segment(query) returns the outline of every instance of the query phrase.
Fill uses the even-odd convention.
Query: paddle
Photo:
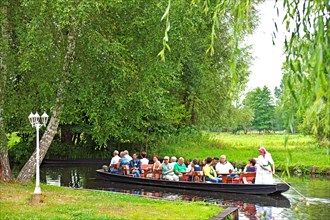
[[[273,174],[284,183],[287,185],[302,197],[303,197],[305,201],[307,206],[309,206],[309,203],[307,202],[307,198],[301,193],[289,184],[276,174],[274,172]]]

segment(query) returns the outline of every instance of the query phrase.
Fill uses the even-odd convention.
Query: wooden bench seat
[[[120,163],[116,163],[118,164],[111,164],[111,166],[110,167],[114,169],[119,169]]]
[[[194,171],[192,175],[193,177],[193,182],[203,182],[205,181],[205,177],[203,171]]]
[[[252,183],[253,179],[256,177],[256,172],[249,172],[243,173],[244,172],[240,173],[240,183],[244,183],[244,179],[242,178],[245,178],[248,183]]]

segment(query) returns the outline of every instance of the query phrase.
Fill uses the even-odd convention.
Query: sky
[[[259,25],[255,31],[253,35],[248,38],[249,43],[253,46],[253,52],[254,60],[250,69],[251,72],[247,86],[246,92],[250,91],[258,87],[264,87],[265,85],[273,92],[275,87],[279,86],[282,78],[282,74],[281,70],[282,64],[285,59],[285,55],[283,54],[284,40],[284,27],[281,23],[284,13],[283,9],[279,9],[279,19],[277,16],[276,10],[274,7],[274,0],[267,0],[257,7],[260,14],[260,18]],[[275,29],[274,21],[277,21],[278,31],[274,46],[272,42],[272,33]],[[282,6],[282,1],[279,1],[279,6]]]

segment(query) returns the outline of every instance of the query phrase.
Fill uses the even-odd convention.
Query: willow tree
[[[87,123],[94,138],[100,146],[105,146],[113,141],[121,143],[133,143],[140,142],[148,144],[155,135],[167,133],[189,121],[193,124],[207,122],[222,111],[230,100],[226,95],[239,87],[247,76],[247,52],[239,45],[247,31],[252,29],[255,10],[255,2],[247,1],[177,1],[171,6],[165,2],[145,1],[134,2],[106,1],[38,1],[17,1],[19,7],[16,23],[15,36],[19,39],[18,50],[15,54],[19,61],[19,68],[16,74],[19,80],[14,83],[7,80],[6,88],[12,92],[6,99],[5,119],[8,125],[6,131],[11,132],[18,128],[21,133],[27,132],[31,140],[33,132],[26,118],[30,111],[51,111],[51,119],[41,139],[41,161],[45,156],[60,123]],[[18,179],[22,181],[30,179],[35,171],[35,155],[34,153],[19,174]],[[165,63],[159,61],[157,55],[162,45],[169,50],[168,38],[172,39],[171,53],[167,55]],[[166,10],[162,20],[166,20],[165,39],[161,42],[161,12]],[[9,7],[15,8],[11,1]]]
[[[169,0],[166,8],[162,17],[162,21],[165,26],[163,41],[163,49],[157,54],[163,62],[167,62],[174,57],[178,60],[181,73],[181,86],[178,91],[185,106],[186,111],[185,122],[186,126],[197,126],[202,128],[219,127],[224,125],[228,119],[231,107],[231,100],[235,97],[236,93],[242,90],[246,84],[249,73],[248,68],[250,63],[251,57],[248,46],[244,46],[245,38],[248,34],[252,33],[257,23],[257,12],[255,6],[262,1],[225,1],[221,0],[215,1],[201,1],[195,0],[185,4]],[[187,34],[177,40],[177,30],[183,27]],[[178,25],[176,16],[178,12],[184,15],[185,20],[181,18]],[[175,55],[176,51],[179,51],[180,56]]]
[[[284,0],[285,16],[283,21],[286,26],[287,32],[285,43],[286,60],[284,66],[285,70],[283,78],[284,80],[284,95],[287,106],[295,106],[295,110],[290,118],[294,118],[295,113],[303,119],[302,126],[316,135],[321,139],[326,138],[329,144],[330,138],[330,45],[330,16],[329,18],[330,9],[329,0],[301,1],[294,1]]]

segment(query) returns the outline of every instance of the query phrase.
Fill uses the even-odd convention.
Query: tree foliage
[[[254,29],[256,14],[255,7],[258,1],[220,1],[215,2],[207,1],[152,1],[148,0],[127,2],[117,1],[91,1],[87,0],[71,1],[16,0],[9,1],[10,45],[8,53],[12,59],[6,60],[8,68],[3,85],[5,86],[3,116],[6,134],[17,130],[25,143],[33,142],[34,132],[27,120],[27,115],[32,111],[47,112],[52,114],[52,119],[42,139],[42,143],[51,142],[58,125],[64,130],[71,128],[80,133],[82,138],[92,138],[99,147],[114,146],[118,144],[146,146],[154,145],[156,141],[182,127],[196,126],[200,128],[206,128],[224,124],[231,104],[232,94],[243,88],[247,80],[250,56],[248,48],[241,46],[245,35]],[[161,62],[157,56],[163,45],[172,52],[166,56],[166,62]],[[48,151],[47,144],[41,144],[42,152]],[[163,22],[166,22],[164,39],[162,35]],[[212,56],[204,55],[208,47]],[[171,38],[171,48],[165,43]],[[168,10],[161,19],[162,12]]]
[[[223,123],[224,113],[230,102],[230,93],[242,87],[247,80],[249,53],[247,48],[228,46],[234,44],[230,35],[234,33],[232,26],[236,21],[236,16],[243,16],[233,13],[231,4],[216,5],[210,4],[207,11],[199,1],[193,3],[189,1],[171,2],[171,51],[165,63],[159,62],[156,56],[163,42],[157,40],[161,37],[162,22],[159,22],[161,11],[168,6],[163,2],[144,1],[131,3],[91,1],[68,2],[54,1],[17,1],[20,6],[15,9],[13,19],[13,37],[17,42],[17,51],[12,51],[18,60],[19,68],[13,73],[15,80],[8,80],[7,108],[5,116],[8,123],[7,132],[18,131],[22,133],[32,133],[26,120],[26,116],[31,110],[48,111],[56,106],[58,92],[62,89],[61,96],[64,107],[60,115],[61,123],[71,125],[84,124],[90,127],[90,133],[95,141],[101,145],[127,142],[137,144],[145,144],[182,126],[190,126],[209,127]],[[77,36],[75,56],[69,75],[62,76],[63,60],[66,54],[68,32],[73,29]],[[254,4],[245,5],[245,25],[254,28]],[[218,38],[211,44],[214,49],[213,56],[206,56],[205,51],[209,42],[209,32],[214,26],[215,21],[217,28],[212,37]],[[235,77],[239,79],[234,89],[232,86],[233,76],[230,72],[233,61],[237,62]],[[237,39],[242,40],[248,29],[236,31]],[[212,16],[219,15],[221,9],[221,17],[211,20]],[[203,11],[208,13],[203,16],[199,16]],[[68,82],[60,89],[63,81]]]
[[[283,76],[284,82],[284,100],[287,105],[296,107],[291,113],[292,119],[297,116],[302,118],[302,124],[304,128],[315,134],[320,138],[326,138],[330,141],[330,46],[330,35],[329,30],[330,26],[329,7],[329,0],[303,1],[294,1],[284,0],[284,6],[286,11],[284,21],[287,31],[287,36],[285,41],[286,59],[284,67],[285,71]],[[293,129],[293,121],[291,119],[290,123]]]
[[[273,122],[274,110],[274,106],[271,93],[267,86],[264,86],[263,89],[259,88],[259,87],[248,93],[247,93],[246,97],[243,101],[243,104],[253,110],[254,116],[254,118],[252,122],[252,127],[257,130],[260,131],[268,130],[273,130]]]

